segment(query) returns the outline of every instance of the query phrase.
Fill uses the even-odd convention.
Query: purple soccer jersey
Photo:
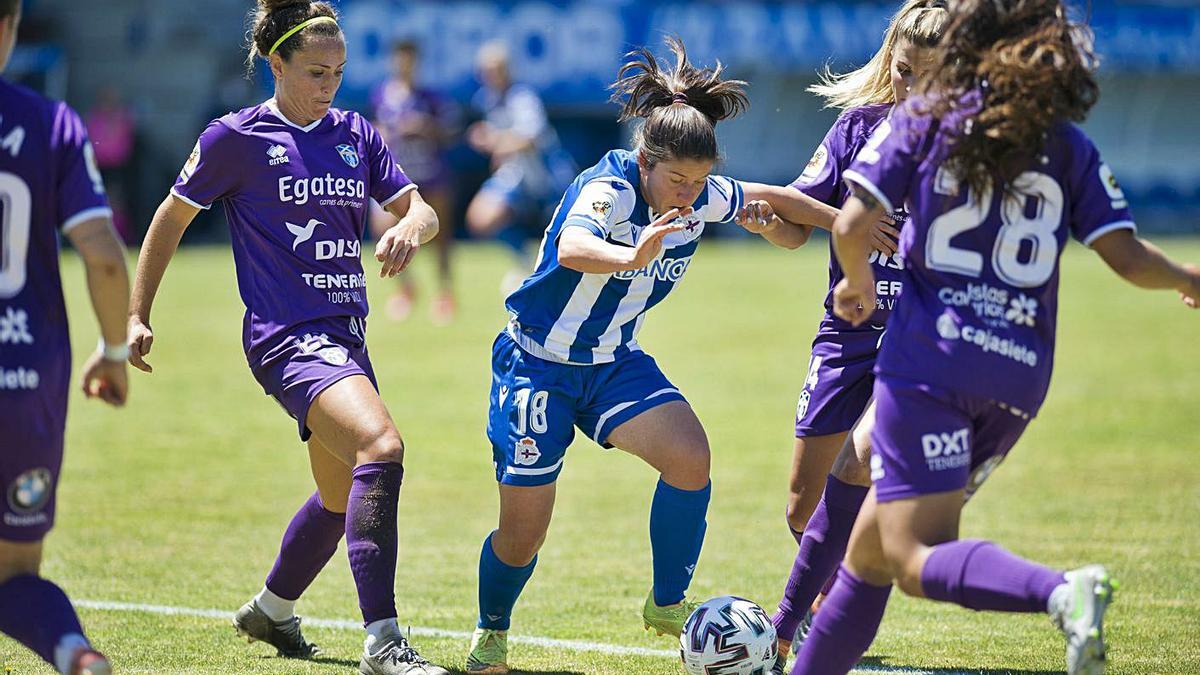
[[[454,112],[450,103],[430,89],[410,89],[395,82],[389,81],[380,86],[372,96],[374,120],[388,147],[392,149],[407,175],[415,182],[427,187],[444,184],[450,179],[443,139],[436,137],[454,126]],[[418,128],[423,119],[430,120],[436,125],[436,131]]]
[[[848,109],[841,114],[829,130],[801,175],[792,183],[793,187],[813,198],[835,207],[841,207],[850,193],[843,179],[845,172],[859,152],[867,143],[875,129],[889,117],[893,106],[889,104],[877,104]],[[894,308],[901,289],[904,261],[901,255],[891,257],[872,250],[870,257],[876,277],[876,309],[869,322],[874,327],[883,326]],[[833,314],[833,290],[844,276],[834,254],[831,238],[829,262],[829,289],[824,301],[826,312],[820,327],[820,332],[835,332],[869,330],[869,326],[854,327]],[[901,228],[908,217],[901,203],[890,215],[895,219],[897,229]]]
[[[897,108],[888,122],[880,126],[845,175],[846,180],[867,190],[890,212],[896,204],[905,203],[911,219],[902,234],[901,251],[906,261],[904,298],[892,315],[875,371],[880,374],[933,385],[1003,403],[1032,417],[1045,399],[1051,374],[1054,349],[1059,259],[1069,233],[1085,245],[1116,229],[1136,229],[1123,193],[1092,142],[1076,126],[1062,122],[1050,131],[1043,152],[1016,181],[1017,196],[1006,198],[999,188],[976,196],[942,165],[948,149],[948,130],[908,105]]]
[[[67,104],[50,101],[25,88],[0,80],[0,489],[4,490],[0,521],[0,539],[23,541],[41,540],[53,522],[55,488],[61,460],[71,366],[71,351],[59,267],[59,233],[93,218],[112,216],[83,122]]]
[[[222,200],[230,226],[240,294],[247,309],[243,341],[248,355],[258,355],[290,326],[331,317],[366,317],[368,311],[360,249],[371,197],[385,206],[416,187],[398,166],[381,137],[367,121],[355,112],[332,109],[321,119],[302,128],[286,119],[272,100],[217,119],[205,128],[172,190],[177,197],[199,208],[209,208],[214,201]]]

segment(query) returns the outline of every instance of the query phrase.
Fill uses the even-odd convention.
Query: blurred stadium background
[[[661,48],[663,33],[681,34],[697,62],[725,61],[734,75],[751,82],[752,106],[749,115],[721,126],[726,173],[742,178],[785,183],[795,177],[835,116],[804,90],[826,62],[840,70],[863,62],[874,52],[895,3],[836,1],[798,2],[730,1],[722,2],[505,0],[500,2],[340,0],[349,49],[346,77],[336,105],[367,111],[369,92],[387,76],[390,45],[398,39],[413,39],[422,47],[420,82],[453,97],[470,117],[468,103],[478,84],[474,67],[476,51],[488,40],[502,39],[511,49],[514,77],[542,93],[555,128],[581,168],[624,140],[605,92],[625,51],[640,44]],[[269,74],[244,80],[244,32],[250,0],[205,0],[201,2],[26,0],[19,46],[7,76],[70,102],[84,114],[107,101],[132,114],[132,150],[110,158],[106,171],[128,240],[135,243],[207,120],[269,97]],[[1129,194],[1143,232],[1200,233],[1200,138],[1195,121],[1200,105],[1200,0],[1098,1],[1076,5],[1095,30],[1102,59],[1102,99],[1086,125]],[[486,171],[486,161],[460,143],[454,155],[460,213]],[[218,208],[190,229],[188,240],[220,240],[228,235]]]

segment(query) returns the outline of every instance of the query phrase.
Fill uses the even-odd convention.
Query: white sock
[[[279,622],[286,621],[294,616],[295,601],[282,598],[275,594],[265,587],[254,598],[258,605],[263,611],[272,621]]]
[[[55,647],[54,656],[55,665],[59,672],[65,675],[69,675],[71,666],[72,659],[77,651],[81,648],[87,648],[91,645],[84,636],[78,633],[69,633],[63,637]]]
[[[372,622],[366,625],[367,636],[364,645],[367,652],[373,654],[374,650],[372,648],[375,643],[387,637],[400,634],[396,618],[393,617]]]
[[[1071,592],[1072,588],[1070,582],[1064,582],[1053,589],[1048,602],[1047,612],[1052,616],[1059,612],[1066,612],[1071,601]]]

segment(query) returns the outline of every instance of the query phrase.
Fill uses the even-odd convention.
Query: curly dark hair
[[[716,122],[738,115],[748,107],[749,101],[744,91],[744,80],[722,80],[723,66],[719,61],[713,68],[697,68],[689,62],[683,42],[677,37],[669,37],[666,42],[675,59],[674,66],[662,65],[645,47],[626,54],[628,61],[619,69],[617,81],[609,87],[613,92],[611,100],[622,105],[620,121],[643,117],[645,121],[636,134],[636,146],[650,163],[679,158],[713,160],[719,158],[715,130]]]
[[[1100,96],[1093,73],[1098,62],[1092,48],[1092,35],[1087,28],[1070,21],[1060,0],[961,0],[951,3],[951,17],[936,52],[937,65],[918,87],[923,103],[955,139],[944,164],[979,194],[990,186],[995,175],[1001,177],[1007,190],[1044,146],[1047,132],[1060,121],[1083,121]]]

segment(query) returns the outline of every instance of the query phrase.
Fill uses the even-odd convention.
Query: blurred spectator
[[[131,186],[130,171],[136,140],[136,120],[132,111],[123,101],[120,93],[114,86],[105,86],[98,91],[95,102],[85,117],[85,123],[94,149],[96,162],[104,180],[113,212],[113,223],[120,235],[127,243],[132,241],[130,215]]]
[[[492,42],[481,47],[477,57],[477,67],[483,86],[474,98],[474,105],[482,112],[483,120],[472,125],[467,132],[467,140],[475,150],[489,157],[492,172],[468,207],[466,217],[469,230],[476,236],[496,237],[511,248],[517,256],[517,266],[506,275],[501,285],[501,292],[506,295],[517,287],[527,274],[528,260],[524,250],[526,241],[544,230],[546,210],[555,203],[575,176],[576,168],[572,159],[562,148],[554,128],[550,126],[541,100],[533,89],[513,82],[507,49],[500,43]]]
[[[409,178],[419,186],[422,196],[439,215],[440,227],[436,240],[438,289],[431,306],[431,317],[435,324],[444,325],[452,321],[456,310],[452,284],[451,252],[454,238],[454,198],[451,172],[447,157],[447,148],[457,131],[457,113],[449,99],[428,88],[421,87],[416,81],[419,54],[416,42],[404,41],[393,45],[390,77],[378,87],[371,97],[373,123]],[[411,272],[399,276],[399,285],[387,304],[386,313],[393,320],[404,320],[411,313],[415,298],[415,289]],[[371,230],[377,236],[398,221],[372,202]]]

